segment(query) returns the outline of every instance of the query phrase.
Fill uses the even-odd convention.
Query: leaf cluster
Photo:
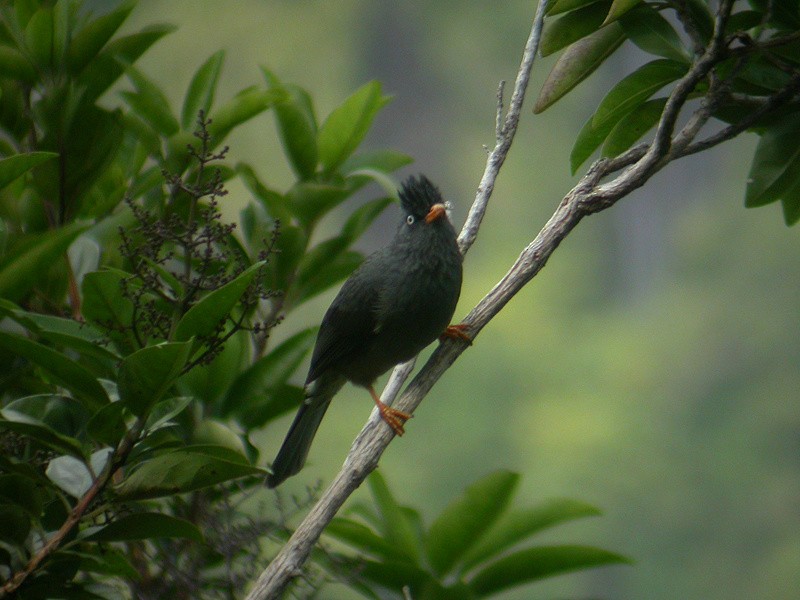
[[[561,53],[540,91],[533,111],[545,111],[630,42],[646,55],[646,62],[614,84],[583,126],[573,146],[570,159],[573,173],[597,151],[604,157],[616,157],[627,151],[662,122],[669,110],[667,104],[671,91],[700,61],[712,56],[714,66],[694,87],[688,99],[700,100],[704,112],[728,127],[725,135],[710,138],[690,151],[699,151],[746,130],[761,136],[753,159],[745,196],[745,206],[754,207],[780,201],[787,225],[800,221],[800,182],[794,138],[798,125],[796,96],[800,85],[800,6],[797,1],[707,2],[703,0],[557,0],[550,4],[540,50],[543,55]]]
[[[519,479],[519,474],[503,471],[494,472],[476,481],[446,507],[427,528],[416,509],[399,504],[380,474],[376,470],[367,479],[374,501],[374,506],[361,505],[351,508],[351,516],[335,518],[326,530],[327,535],[355,549],[358,555],[351,560],[348,577],[367,598],[399,598],[410,597],[428,600],[488,598],[511,588],[532,583],[567,572],[630,561],[621,555],[586,545],[529,545],[532,537],[560,524],[600,513],[594,507],[577,501],[561,499],[526,508],[512,506]]]

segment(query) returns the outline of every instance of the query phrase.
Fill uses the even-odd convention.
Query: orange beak
[[[445,205],[441,203],[437,203],[432,206],[429,211],[425,218],[425,222],[429,224],[437,220],[446,214],[446,209]]]

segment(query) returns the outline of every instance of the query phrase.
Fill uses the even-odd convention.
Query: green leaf
[[[687,70],[687,65],[666,59],[659,59],[646,64],[624,78],[613,87],[603,99],[598,107],[593,118],[592,127],[597,130],[602,128],[609,121],[616,123],[625,115],[629,113],[642,104],[659,89],[683,76]]]
[[[351,213],[342,229],[342,236],[351,244],[357,240],[367,229],[378,216],[384,212],[384,210],[394,202],[392,198],[381,198],[376,200],[366,203]]]
[[[690,53],[683,44],[679,36],[669,21],[650,5],[642,4],[621,17],[620,22],[627,37],[637,46],[646,52],[684,63],[688,69],[690,61]]]
[[[377,471],[373,471],[366,479],[379,513],[382,533],[386,541],[394,547],[399,554],[405,557],[406,561],[410,561],[415,564],[419,564],[420,552],[420,544],[411,522],[402,508],[391,493],[381,474]]]
[[[90,458],[91,472],[84,461],[72,456],[61,456],[50,460],[46,470],[47,477],[60,488],[75,498],[81,498],[90,488],[95,480],[93,475],[98,475],[105,467],[113,451],[109,448],[104,448],[93,453]]]
[[[131,514],[117,518],[109,524],[94,530],[81,541],[91,542],[123,542],[139,540],[165,538],[184,538],[200,543],[204,542],[203,535],[196,525],[186,520],[165,514],[144,512]]]
[[[63,551],[54,552],[53,559],[57,560],[60,555],[79,558],[80,562],[79,571],[119,577],[129,581],[136,581],[142,576],[129,561],[125,554],[121,550],[107,545],[95,553]]]
[[[276,120],[282,144],[294,171],[303,180],[312,179],[315,174],[318,161],[317,132],[317,126],[311,98],[306,91],[296,86],[284,86],[273,73],[262,67],[262,71],[270,87],[282,94],[282,98],[274,107]]]
[[[566,499],[558,499],[533,508],[511,510],[500,516],[495,525],[468,551],[463,560],[465,570],[471,569],[496,557],[516,544],[533,535],[556,525],[583,517],[600,515],[600,511],[591,505],[582,502]]]
[[[745,206],[750,207],[762,206],[779,200],[783,201],[785,210],[798,202],[798,182],[800,182],[800,148],[796,142],[800,134],[800,116],[789,117],[766,129],[760,139],[755,152],[749,175],[745,198]],[[787,224],[793,224],[791,211],[784,213]]]
[[[609,120],[605,121],[602,127],[597,128],[593,126],[594,116],[592,116],[585,123],[578,135],[571,151],[570,160],[571,173],[574,174],[577,170],[601,145],[616,124],[616,122]]]
[[[0,504],[13,504],[19,507],[30,515],[34,519],[38,520],[42,513],[44,505],[42,495],[37,481],[20,473],[0,474]]]
[[[549,17],[578,9],[587,5],[597,2],[599,0],[556,0],[548,4],[546,15]]]
[[[541,37],[540,50],[542,56],[547,56],[554,53],[595,32],[600,28],[608,12],[608,2],[596,2],[565,14],[553,22],[548,22]]]
[[[42,7],[32,16],[25,27],[25,43],[37,67],[41,70],[46,72],[50,70],[55,61],[55,28],[53,7]]]
[[[123,403],[118,402],[112,402],[102,408],[92,416],[87,425],[87,432],[92,439],[106,445],[115,447],[124,436],[127,430],[125,422],[125,412]]]
[[[161,344],[144,348],[126,357],[121,364],[118,383],[120,399],[131,412],[138,416],[145,415],[166,393],[180,374],[189,357],[192,346],[192,342],[174,342]]]
[[[247,429],[259,427],[282,412],[284,405],[281,401],[287,396],[282,393],[289,377],[293,375],[311,349],[316,336],[316,327],[299,332],[278,345],[270,352],[241,373],[230,385],[220,404],[219,416],[224,417],[232,416]],[[281,410],[276,411],[275,402],[280,402]]]
[[[247,476],[257,475],[262,476],[266,474],[266,470],[244,463],[239,456],[233,461],[228,453],[224,457],[210,453],[193,451],[189,448],[183,448],[160,454],[144,463],[134,471],[120,484],[114,490],[121,501],[148,499],[174,495],[208,487],[222,482]]]
[[[606,26],[573,44],[563,52],[549,73],[536,101],[534,108],[534,113],[540,113],[556,102],[597,69],[622,43],[625,39],[625,34],[620,25],[615,22]]]
[[[229,101],[217,109],[211,111],[212,122],[209,127],[209,132],[212,137],[212,143],[215,147],[223,141],[233,128],[246,121],[256,116],[274,104],[279,97],[274,91],[251,88],[242,91]]]
[[[314,272],[305,269],[301,274],[303,279],[298,278],[298,284],[291,289],[288,298],[292,306],[296,306],[329,289],[333,286],[343,281],[362,263],[364,258],[361,253],[354,251],[345,251],[338,254],[325,264],[325,269]]]
[[[380,82],[371,81],[360,88],[348,98],[338,107],[332,111],[320,128],[318,136],[319,159],[327,173],[332,173],[352,154],[362,141],[378,111],[389,101],[388,97],[382,95]]]
[[[267,187],[259,178],[251,166],[243,163],[236,164],[236,172],[250,192],[257,198],[272,218],[280,220],[285,225],[289,224],[291,220],[291,215],[285,202],[283,195],[276,191]]]
[[[497,561],[478,573],[468,582],[471,589],[480,597],[486,597],[512,587],[568,572],[611,564],[630,563],[629,559],[615,553],[593,547],[572,545],[550,546],[532,548],[513,553]]]
[[[88,24],[74,35],[70,44],[67,57],[69,68],[72,73],[78,73],[93,60],[127,18],[135,5],[133,2],[127,1],[111,12],[101,16]]]
[[[186,341],[194,337],[202,338],[211,334],[216,330],[220,322],[225,319],[239,302],[241,298],[264,265],[264,261],[254,264],[240,274],[236,278],[205,296],[190,308],[179,321],[175,331],[175,339],[179,341]]]
[[[5,187],[30,170],[42,163],[57,157],[59,154],[52,152],[31,152],[29,153],[12,155],[6,158],[0,159],[0,189]]]
[[[136,33],[125,36],[121,36],[109,42],[103,49],[85,68],[80,77],[80,81],[86,86],[83,96],[83,102],[91,102],[104,93],[125,71],[128,66],[132,64],[156,42],[165,35],[173,31],[177,28],[171,25],[159,24],[149,26]]]
[[[407,560],[407,557],[388,541],[375,534],[370,528],[360,523],[347,518],[337,517],[332,520],[325,530],[326,534],[356,549],[360,554],[369,555],[388,560]]]
[[[371,170],[386,173],[390,173],[410,164],[413,163],[413,158],[405,153],[389,150],[377,150],[373,151],[366,151],[351,155],[341,166],[341,172],[346,175],[350,175],[353,171]]]
[[[130,274],[116,270],[106,270],[88,273],[84,276],[81,287],[83,299],[82,310],[83,316],[90,322],[104,330],[117,333],[112,334],[113,339],[121,345],[123,350],[130,351],[135,347],[130,339],[126,335],[117,332],[124,332],[130,329],[133,317],[133,303],[123,295],[122,282],[130,278]]]
[[[219,77],[225,57],[225,50],[219,50],[208,58],[204,64],[196,71],[187,90],[184,100],[181,118],[181,125],[184,130],[189,130],[193,129],[198,118],[199,111],[203,111],[205,115],[208,115],[214,100]]]
[[[61,228],[39,234],[28,235],[0,259],[0,297],[15,301],[22,299],[29,291],[47,276],[49,267],[60,260],[65,260],[63,256],[67,249],[74,239],[87,229],[88,225],[75,222]]]
[[[412,598],[418,598],[426,600],[440,598],[436,594],[441,588],[426,571],[414,564],[407,561],[389,560],[380,562],[361,559],[358,564],[358,570],[359,576],[401,594],[403,589],[408,587]],[[461,596],[461,600],[470,600]],[[430,588],[436,590],[430,593]],[[430,596],[424,593],[429,592]],[[457,600],[451,598],[447,600]]]
[[[176,118],[172,113],[168,99],[160,88],[134,68],[130,68],[127,73],[136,88],[136,92],[124,91],[120,93],[134,112],[141,118],[152,126],[162,137],[169,137],[180,131],[180,126]]]
[[[31,64],[22,53],[15,49],[7,46],[0,46],[0,76],[6,78],[19,80],[23,83],[30,85],[36,83],[37,73]]]
[[[657,98],[644,103],[620,120],[614,127],[606,139],[602,151],[602,156],[617,156],[628,149],[658,123],[666,103],[666,98]]]
[[[20,546],[26,543],[31,526],[31,521],[28,513],[18,506],[11,504],[0,504],[0,542],[4,542],[0,545],[4,550],[7,543],[10,542]]]
[[[83,447],[77,439],[59,433],[42,421],[31,416],[8,408],[0,410],[0,430],[14,431],[19,434],[30,437],[48,447],[60,452],[79,457],[83,457]]]
[[[428,533],[426,548],[429,561],[437,574],[442,575],[449,573],[506,509],[510,503],[519,481],[519,475],[508,471],[497,471],[482,478],[468,487],[463,494],[452,502],[432,524]]]
[[[54,382],[70,390],[79,399],[83,401],[89,406],[96,409],[106,404],[109,400],[104,388],[94,376],[83,366],[57,351],[25,337],[0,331],[0,346],[10,352],[25,358],[40,368],[51,376]]]
[[[349,194],[347,189],[340,186],[310,182],[297,182],[286,194],[286,201],[291,211],[304,226],[309,227],[325,214],[345,200]]]
[[[642,2],[642,0],[613,0],[613,1],[603,24],[605,25],[618,19],[632,9]]]

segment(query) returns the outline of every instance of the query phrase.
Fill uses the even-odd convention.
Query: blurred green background
[[[504,467],[523,473],[521,498],[529,505],[557,495],[580,499],[600,506],[605,515],[555,530],[553,541],[595,544],[633,557],[637,564],[565,576],[503,598],[796,599],[800,585],[800,374],[800,230],[785,228],[777,206],[745,211],[742,198],[755,136],[745,136],[719,149],[676,162],[615,208],[585,220],[556,252],[547,267],[489,326],[430,393],[402,439],[394,440],[379,467],[400,500],[420,508],[428,520],[476,477]],[[395,100],[381,113],[366,145],[399,149],[417,158],[404,174],[426,172],[454,204],[454,222],[460,227],[483,169],[486,145],[494,144],[495,91],[501,78],[513,82],[536,3],[470,1],[142,0],[126,26],[131,29],[162,20],[180,27],[150,51],[139,65],[179,101],[193,71],[217,48],[227,49],[221,97],[261,80],[258,65],[266,65],[284,80],[307,87],[323,115],[368,79],[379,79]],[[483,228],[465,263],[465,282],[457,317],[463,316],[499,279],[575,182],[568,169],[569,149],[582,124],[612,84],[639,63],[631,47],[622,61],[612,62],[543,115],[533,116],[529,107],[552,61],[539,60],[514,147],[501,173]],[[318,435],[306,470],[285,485],[286,494],[332,478],[372,407],[366,392],[347,386],[337,398]],[[276,188],[288,186],[292,177],[281,156],[271,114],[267,113],[231,139],[231,160],[246,159]],[[311,301],[276,330],[276,339],[319,321],[333,294]],[[392,234],[398,214],[394,208],[372,227],[362,249],[376,249]],[[260,442],[265,460],[272,458],[290,422],[288,416],[265,432]],[[243,187],[232,187],[230,214],[249,199]],[[355,597],[337,587],[338,598]]]

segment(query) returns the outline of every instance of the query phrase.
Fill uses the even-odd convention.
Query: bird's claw
[[[404,434],[404,423],[414,415],[410,414],[391,407],[382,403],[379,406],[379,410],[381,417],[392,429],[396,435],[401,436]]]
[[[469,345],[472,345],[473,340],[468,332],[469,326],[463,323],[453,325],[449,325],[440,336],[440,340],[443,341],[447,339],[454,339],[464,341]]]

